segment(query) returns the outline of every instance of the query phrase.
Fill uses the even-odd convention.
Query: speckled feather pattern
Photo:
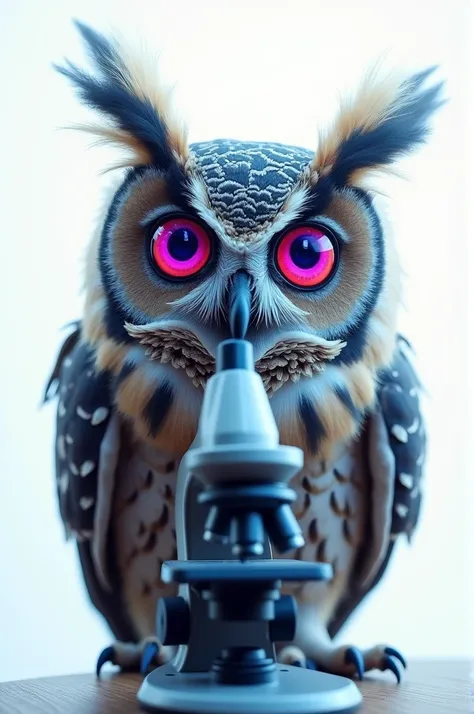
[[[56,466],[57,486],[60,511],[68,533],[79,539],[91,538],[93,532],[100,447],[111,415],[109,382],[107,373],[99,373],[95,372],[93,354],[88,346],[80,342],[71,356],[66,357],[62,365],[57,413]]]
[[[404,532],[410,540],[418,524],[422,499],[423,478],[427,446],[427,437],[420,402],[422,387],[413,367],[411,350],[406,341],[399,338],[397,351],[390,368],[384,373],[378,399],[386,425],[391,449],[395,458],[396,468],[395,493],[392,515],[391,533],[393,538]]]
[[[193,143],[190,148],[196,160],[197,169],[205,184],[210,201],[215,213],[231,234],[244,236],[257,230],[261,230],[273,220],[277,211],[281,207],[300,177],[303,170],[310,162],[313,157],[313,152],[297,147],[291,147],[275,143],[242,142],[222,139],[210,142]]]

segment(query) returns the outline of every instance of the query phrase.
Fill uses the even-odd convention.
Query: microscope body
[[[137,696],[142,707],[152,711],[201,712],[254,714],[268,710],[290,714],[324,714],[355,711],[362,699],[353,680],[292,666],[278,665],[275,655],[275,642],[291,642],[295,633],[297,613],[294,598],[280,595],[282,581],[330,580],[333,568],[327,564],[272,558],[272,547],[283,553],[302,546],[305,541],[290,506],[296,495],[287,483],[303,466],[302,450],[280,444],[278,430],[261,378],[254,370],[252,345],[243,339],[231,339],[220,344],[216,371],[206,386],[197,437],[180,464],[176,494],[177,560],[163,563],[161,580],[179,584],[178,597],[160,599],[157,612],[157,635],[162,644],[178,646],[173,660],[151,672],[143,682]]]

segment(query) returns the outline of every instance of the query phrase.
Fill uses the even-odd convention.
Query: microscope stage
[[[271,582],[280,580],[289,582],[310,581],[326,581],[331,579],[334,571],[329,563],[315,563],[293,560],[268,559],[267,560],[227,561],[167,561],[162,564],[161,579],[166,583],[174,582],[184,584],[196,585],[208,582],[221,583],[236,581],[241,582]]]

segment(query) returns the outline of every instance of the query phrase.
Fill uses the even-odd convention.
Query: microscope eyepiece
[[[224,370],[235,369],[254,370],[254,366],[253,349],[251,343],[242,339],[230,339],[222,342],[218,345],[216,365],[218,372]]]

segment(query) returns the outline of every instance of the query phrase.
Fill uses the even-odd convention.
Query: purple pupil
[[[168,251],[173,258],[179,261],[186,261],[191,259],[195,254],[198,248],[198,238],[194,232],[186,228],[178,228],[173,231],[168,241]]]
[[[295,239],[290,246],[290,256],[295,265],[300,268],[306,270],[313,268],[319,260],[321,255],[317,238],[309,234],[305,235],[303,234]]]

